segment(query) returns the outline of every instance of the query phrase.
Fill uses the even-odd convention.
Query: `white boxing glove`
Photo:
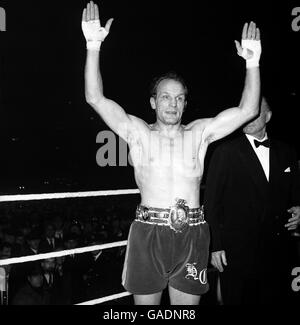
[[[248,68],[257,67],[259,66],[259,62],[262,50],[261,45],[261,41],[259,40],[253,40],[243,39],[241,44],[241,48],[238,49],[238,54],[246,60],[246,67]]]
[[[104,40],[108,34],[108,32],[105,28],[100,26],[100,20],[98,19],[99,20],[82,21],[82,30],[86,40],[87,49],[91,50],[95,50],[99,51],[100,49],[101,44]]]

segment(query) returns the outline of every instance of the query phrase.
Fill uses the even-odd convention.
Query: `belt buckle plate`
[[[168,221],[170,228],[176,232],[181,232],[188,226],[189,214],[189,208],[186,204],[186,201],[182,199],[176,199],[176,205],[172,207],[171,208],[169,214]]]
[[[138,207],[137,212],[137,213],[143,221],[148,221],[150,218],[149,213],[149,209],[146,207]]]
[[[146,207],[145,206],[142,212],[142,218],[144,221],[148,221],[150,218],[149,213],[149,209]]]

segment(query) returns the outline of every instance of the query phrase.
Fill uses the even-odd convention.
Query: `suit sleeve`
[[[205,217],[210,227],[211,237],[211,252],[223,250],[221,236],[221,231],[223,215],[223,195],[226,184],[226,164],[226,156],[229,156],[224,151],[223,147],[217,147],[213,153],[209,163],[205,187],[204,194],[204,199]]]

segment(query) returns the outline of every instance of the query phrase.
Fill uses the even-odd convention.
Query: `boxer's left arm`
[[[216,117],[210,119],[206,119],[204,126],[204,129],[202,137],[202,141],[206,141],[210,143],[226,136],[234,131],[245,123],[253,118],[258,114],[259,110],[260,86],[260,81],[259,60],[261,52],[260,35],[260,31],[252,21],[249,25],[245,23],[242,34],[242,46],[239,42],[235,41],[238,54],[246,60],[246,75],[244,88],[241,100],[239,106],[227,109],[218,114]]]

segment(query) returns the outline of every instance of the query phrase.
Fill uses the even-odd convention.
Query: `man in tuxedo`
[[[291,269],[297,265],[292,265],[291,258],[293,254],[291,250],[291,232],[296,229],[300,219],[300,186],[296,152],[291,146],[275,139],[269,139],[266,130],[266,125],[271,118],[272,112],[264,96],[260,105],[260,114],[256,119],[249,122],[243,129],[244,135],[224,143],[216,148],[210,160],[205,189],[204,202],[206,215],[211,231],[211,262],[220,272],[221,288],[224,304],[255,304],[284,303],[291,292]]]

